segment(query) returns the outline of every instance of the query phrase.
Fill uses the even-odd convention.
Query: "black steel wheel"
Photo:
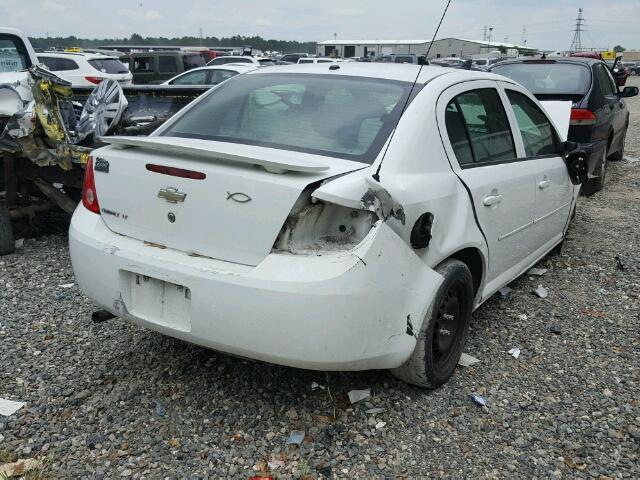
[[[436,269],[444,279],[437,292],[421,327],[416,347],[410,359],[402,366],[391,371],[397,378],[422,387],[434,389],[445,383],[453,374],[462,353],[468,332],[472,312],[474,293],[472,277],[467,265],[456,259],[448,259]]]

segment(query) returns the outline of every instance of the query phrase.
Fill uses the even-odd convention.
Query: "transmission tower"
[[[583,32],[584,22],[583,13],[583,9],[579,7],[578,14],[578,18],[576,19],[576,23],[575,27],[574,34],[569,51],[572,52],[577,52],[582,50],[581,33]]]

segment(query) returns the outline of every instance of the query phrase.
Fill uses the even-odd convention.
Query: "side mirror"
[[[570,141],[566,141],[564,142],[563,143],[563,155],[567,155],[573,152],[578,149],[578,143],[576,142]]]
[[[564,156],[568,172],[573,185],[579,185],[585,182],[588,178],[588,169],[586,152],[582,150],[577,150]]]
[[[620,93],[620,97],[625,98],[633,97],[638,96],[640,92],[639,88],[635,86],[630,86],[632,87],[625,87],[623,91],[621,92]]]

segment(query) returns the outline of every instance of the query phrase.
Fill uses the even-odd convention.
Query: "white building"
[[[317,54],[323,56],[330,56],[335,51],[339,57],[347,58],[354,57],[362,57],[372,55],[377,56],[391,54],[405,54],[410,53],[418,55],[425,55],[431,42],[427,40],[334,40],[321,41],[317,43]],[[487,54],[497,50],[518,54],[524,55],[536,53],[536,49],[529,47],[506,43],[463,39],[457,38],[443,38],[435,41],[429,53],[429,59],[453,57],[471,58],[472,55]]]

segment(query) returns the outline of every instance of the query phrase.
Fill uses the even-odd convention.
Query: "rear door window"
[[[159,58],[159,73],[178,73],[178,68],[177,64],[176,57],[172,56],[161,55],[157,58]]]
[[[203,85],[207,84],[207,70],[200,70],[185,74],[179,77],[170,83],[173,85]]]
[[[154,57],[150,56],[143,57],[134,57],[133,62],[133,71],[136,72],[146,73],[150,73],[154,71]]]
[[[456,151],[456,157],[460,153],[458,160],[461,166],[467,166],[500,162],[517,158],[513,138],[508,119],[498,92],[494,89],[488,88],[468,91],[459,95],[452,100],[447,108],[447,128],[451,143]],[[460,124],[464,125],[464,131],[471,150],[473,163],[469,162],[468,149],[461,134]],[[459,116],[456,120],[453,115]]]
[[[65,58],[40,56],[38,58],[42,63],[46,65],[48,69],[55,72],[60,71],[69,71],[78,70],[79,68],[78,64],[73,60]]]
[[[588,92],[591,85],[590,69],[585,65],[570,63],[558,63],[552,60],[526,61],[522,63],[516,63],[498,64],[491,68],[491,72],[511,78],[525,87],[535,95],[576,95],[583,96]]]
[[[552,125],[546,116],[531,99],[522,93],[511,90],[507,90],[506,92],[515,115],[525,148],[525,153],[527,157],[536,157],[546,155],[554,155],[559,153],[559,141]]]
[[[613,96],[617,94],[615,83],[612,78],[608,75],[608,70],[603,64],[598,64],[593,67],[600,90],[604,96]]]
[[[211,70],[211,77],[210,84],[216,85],[238,74],[237,72],[229,70]]]

